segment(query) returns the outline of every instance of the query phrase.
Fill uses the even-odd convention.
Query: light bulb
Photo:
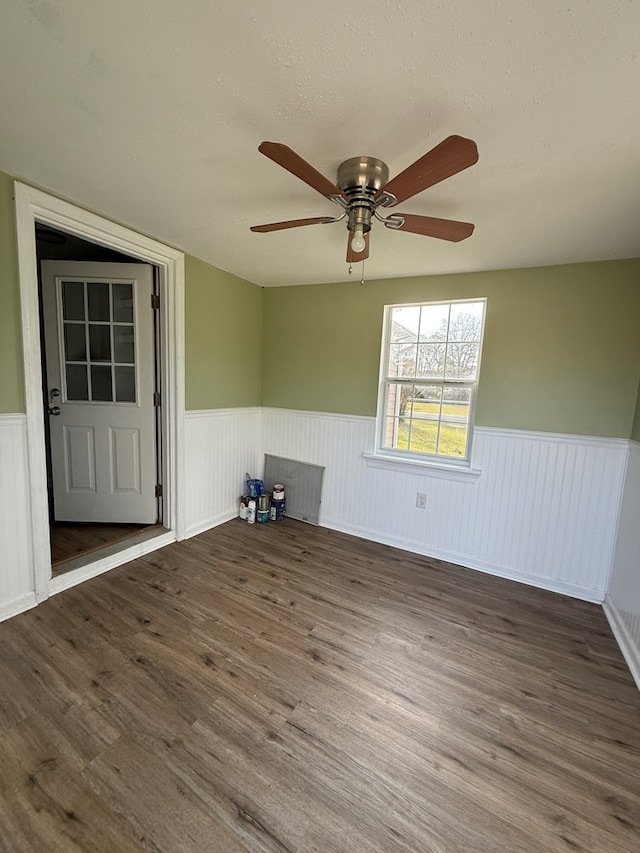
[[[351,248],[354,253],[359,254],[363,252],[366,247],[366,242],[364,237],[363,230],[360,228],[354,231],[353,236],[351,242]]]

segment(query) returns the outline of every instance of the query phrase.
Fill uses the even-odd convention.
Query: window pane
[[[422,305],[420,328],[420,337],[421,341],[445,341],[447,337],[447,332],[449,312],[449,304],[438,304],[434,305]]]
[[[90,324],[89,329],[90,359],[92,362],[111,361],[110,327],[106,325]]]
[[[392,446],[396,449],[408,450],[409,433],[409,419],[397,419],[395,427],[395,444]]]
[[[468,422],[470,413],[471,391],[469,388],[444,388],[443,395],[442,416],[452,421]]]
[[[110,322],[109,295],[109,283],[92,282],[87,284],[88,292],[88,310],[89,320],[106,322]]]
[[[92,401],[113,401],[111,367],[102,365],[91,365],[91,372],[92,394]]]
[[[447,421],[443,420],[440,425],[440,432],[437,451],[439,455],[461,458],[466,457],[466,447],[468,428],[466,423],[463,424],[456,422]]]
[[[383,447],[390,449],[398,448],[398,430],[399,422],[397,418],[387,417],[385,421],[383,441]]]
[[[444,343],[436,343],[434,344],[420,344],[418,347],[418,366],[416,374],[418,377],[441,378],[444,376],[445,365],[446,347]]]
[[[391,344],[390,347],[388,374],[391,377],[395,376],[400,377],[407,377],[411,378],[415,375],[416,361],[416,349],[415,345],[399,344]]]
[[[131,284],[114,283],[112,286],[113,310],[113,321],[118,322],[133,323],[133,289]]]
[[[414,385],[412,412],[413,417],[431,421],[440,419],[440,413],[442,390],[440,386]]]
[[[76,401],[85,401],[89,399],[88,390],[87,369],[86,365],[66,364],[66,371],[67,393],[67,400]]]
[[[454,342],[459,341],[472,341],[479,342],[481,337],[483,309],[484,307],[484,302],[473,302],[469,303],[453,303],[451,307],[451,311],[449,331],[449,340]]]
[[[130,326],[114,325],[114,361],[120,363],[133,364],[135,360],[134,357],[134,327]]]
[[[64,281],[62,285],[63,317],[66,320],[84,320],[85,316],[84,295],[84,282],[70,282]]]
[[[475,379],[477,374],[479,347],[478,343],[466,342],[468,343],[449,343],[447,347],[446,362],[446,370],[445,375],[447,379]]]
[[[86,350],[85,327],[84,323],[64,323],[64,330],[65,352],[65,361],[86,361]]]
[[[387,390],[386,409],[387,416],[404,417],[407,413],[407,408],[410,402],[413,392],[413,386],[399,383],[390,383]]]
[[[420,321],[420,306],[401,306],[391,310],[391,342],[409,342],[417,340]]]
[[[390,337],[386,354],[387,374],[382,422],[380,426],[382,447],[418,454],[468,461],[472,402],[477,384],[485,300],[475,300],[470,302],[409,305],[390,307],[388,316]]]
[[[116,402],[135,402],[136,398],[135,393],[135,368],[126,366],[115,366],[116,398]]]
[[[430,421],[418,420],[414,418],[411,424],[411,434],[409,448],[410,451],[432,454],[436,454],[436,448],[438,428],[438,424],[437,420]]]

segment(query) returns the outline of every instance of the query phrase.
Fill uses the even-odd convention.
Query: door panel
[[[49,414],[55,519],[59,521],[85,521],[123,523],[153,523],[157,520],[154,385],[153,311],[151,304],[153,277],[151,265],[58,261],[42,261],[42,275],[47,375],[50,400]]]
[[[141,487],[140,429],[116,428],[111,427],[110,432],[111,487],[113,493],[141,493]]]
[[[94,428],[85,426],[70,426],[62,424],[64,451],[65,488],[68,493],[95,493],[95,451]]]

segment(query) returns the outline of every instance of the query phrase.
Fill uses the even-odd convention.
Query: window
[[[378,418],[379,452],[415,459],[469,464],[471,435],[478,380],[486,299],[464,301],[387,306],[385,310],[385,330],[383,343]]]

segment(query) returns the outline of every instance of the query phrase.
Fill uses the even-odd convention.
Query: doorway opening
[[[36,222],[35,235],[38,272],[43,408],[47,469],[47,485],[52,576],[56,576],[162,532],[160,403],[158,270],[136,258]],[[95,424],[100,426],[110,411],[117,422],[144,414],[149,422],[133,450],[121,463],[132,482],[126,484],[146,493],[146,511],[131,506],[130,489],[118,489],[106,499],[95,492],[95,467],[102,468],[103,480],[117,471],[117,464],[104,465],[114,448],[96,438]],[[78,413],[88,409],[90,429],[89,453],[82,454],[82,440],[87,436],[77,427]],[[134,393],[140,384],[157,405],[142,406]],[[134,300],[134,284],[144,291],[145,283],[152,290],[150,307],[148,294]],[[80,449],[80,467],[69,464]],[[146,457],[144,477],[135,468]],[[86,465],[86,455],[102,457]],[[134,318],[134,301],[142,316]],[[75,426],[67,427],[65,420],[77,421]],[[146,336],[140,336],[140,326],[148,332]],[[130,433],[137,439],[141,432]]]
[[[33,592],[35,603],[109,569],[184,537],[184,255],[180,252],[55,197],[16,182],[15,189],[25,386],[27,456],[29,468],[30,507],[30,538],[33,572]],[[65,573],[52,573],[48,463],[48,443],[43,414],[45,381],[38,280],[37,231],[42,236],[48,230],[50,245],[62,235],[66,239],[76,238],[90,245],[92,253],[126,258],[128,264],[152,266],[156,297],[159,307],[155,339],[154,363],[163,403],[155,413],[158,483],[162,485],[160,510],[137,536],[121,538],[122,530],[108,544],[92,546],[66,566]],[[137,447],[133,428],[125,426],[119,434],[111,427],[111,432],[124,446]],[[109,365],[114,372],[113,387],[117,386],[115,372],[120,368],[132,368],[127,359],[113,356]],[[85,317],[86,345],[90,347],[91,318]],[[113,347],[117,330],[112,316],[110,333]],[[127,480],[127,465],[120,465],[121,481]],[[88,354],[85,367],[90,378],[93,365]],[[73,359],[67,358],[60,363],[63,373]],[[89,282],[85,281],[85,300],[88,296]],[[129,321],[120,317],[117,322],[123,326]],[[125,334],[120,343],[128,343]],[[90,518],[92,523],[103,519]]]

